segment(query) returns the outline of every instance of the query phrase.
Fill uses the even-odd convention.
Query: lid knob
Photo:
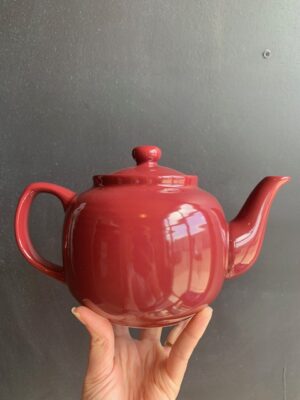
[[[162,153],[160,148],[156,146],[144,145],[145,146],[141,146],[135,147],[132,151],[132,155],[133,157],[136,161],[138,165],[142,163],[151,161],[152,162],[157,162],[160,158]]]

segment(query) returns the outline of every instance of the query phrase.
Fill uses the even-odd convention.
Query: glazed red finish
[[[35,268],[56,279],[65,282],[65,277],[64,270],[59,266],[51,262],[46,260],[37,253],[30,239],[28,228],[28,221],[30,208],[33,200],[40,193],[47,193],[55,195],[61,202],[65,210],[69,205],[71,200],[75,195],[75,193],[63,187],[49,183],[38,182],[28,185],[20,198],[15,218],[15,230],[17,242],[21,251],[25,257]]]
[[[61,281],[65,281],[76,299],[116,323],[138,327],[162,326],[173,324],[190,316],[215,299],[222,287],[224,279],[239,275],[249,269],[256,260],[262,244],[268,213],[275,194],[281,185],[288,181],[290,177],[267,177],[253,191],[239,214],[231,223],[227,223],[221,206],[214,197],[197,186],[197,178],[157,164],[162,152],[156,146],[141,146],[133,149],[133,156],[136,160],[137,166],[106,175],[95,176],[93,188],[79,195],[59,186],[46,183],[35,183],[27,187],[21,197],[17,210],[15,224],[17,242],[22,253],[32,265],[41,271]],[[56,266],[40,257],[34,249],[28,234],[28,214],[32,200],[39,192],[48,192],[60,198],[66,212],[63,237],[63,267]]]
[[[226,277],[230,278],[243,274],[253,265],[257,258],[261,249],[267,223],[267,220],[272,202],[279,188],[290,180],[290,177],[278,177],[274,176],[265,178],[255,187],[237,216],[229,225],[230,251],[229,264]]]

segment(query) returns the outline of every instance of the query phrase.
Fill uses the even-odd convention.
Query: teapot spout
[[[254,189],[249,196],[239,213],[229,224],[229,255],[228,268],[226,274],[226,278],[230,278],[238,276],[246,272],[255,262],[261,250],[266,228],[267,220],[272,202],[279,188],[289,181],[291,177],[271,176],[263,179]]]

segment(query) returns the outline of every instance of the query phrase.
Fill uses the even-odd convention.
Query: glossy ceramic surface
[[[222,287],[224,280],[244,273],[253,265],[260,251],[266,226],[266,221],[272,201],[278,189],[288,181],[290,177],[268,177],[262,180],[253,191],[238,215],[231,223],[227,223],[221,206],[214,197],[197,186],[197,178],[157,164],[162,152],[156,146],[139,146],[132,151],[138,166],[106,175],[94,176],[94,188],[78,195],[58,185],[46,183],[33,183],[26,188],[20,199],[16,214],[15,225],[17,243],[25,258],[35,267],[48,275],[66,283],[77,300],[105,316],[115,323],[138,327],[162,326],[173,324],[190,316],[215,299]],[[63,237],[63,267],[57,266],[39,256],[32,245],[28,231],[28,217],[31,204],[35,196],[40,192],[53,194],[60,199],[66,212]]]

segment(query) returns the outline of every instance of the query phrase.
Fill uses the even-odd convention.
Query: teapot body
[[[228,226],[221,207],[214,197],[196,186],[166,187],[139,185],[126,185],[120,190],[116,184],[95,188],[74,197],[66,211],[63,238],[63,263],[66,282],[75,298],[115,323],[138,327],[145,327],[171,325],[190,316],[215,299],[221,288],[224,280],[228,258]]]

